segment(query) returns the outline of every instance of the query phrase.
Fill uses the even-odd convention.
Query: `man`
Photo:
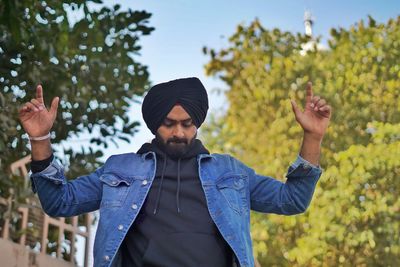
[[[138,152],[111,156],[102,167],[92,173],[69,182],[65,179],[62,168],[53,158],[49,133],[56,117],[59,98],[54,98],[48,111],[44,105],[41,86],[37,87],[36,98],[25,104],[20,111],[20,119],[25,130],[30,137],[32,148],[32,189],[37,192],[45,212],[51,216],[68,217],[100,209],[100,218],[94,246],[94,266],[100,266],[254,266],[250,233],[250,209],[261,212],[290,215],[304,212],[309,204],[316,184],[321,174],[319,166],[320,146],[331,116],[331,109],[321,97],[313,96],[311,84],[307,84],[305,110],[301,111],[293,100],[292,105],[296,119],[304,131],[303,143],[298,158],[289,168],[286,184],[269,177],[257,175],[254,171],[229,155],[211,154],[196,137],[198,129],[205,119],[208,108],[208,100],[205,88],[198,78],[184,78],[156,85],[150,89],[144,100],[142,107],[143,118],[155,137],[151,143],[144,144]]]

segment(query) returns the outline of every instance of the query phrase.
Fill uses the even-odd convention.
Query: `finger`
[[[59,97],[55,97],[55,99],[54,97],[51,103],[51,106],[49,111],[53,116],[55,118],[57,113],[59,102]]]
[[[331,107],[328,105],[326,105],[322,107],[318,112],[321,116],[328,118],[330,118],[331,114]]]
[[[306,104],[308,103],[312,103],[311,102],[313,96],[312,87],[312,83],[310,82],[308,82],[306,86]]]
[[[296,117],[297,118],[301,113],[301,112],[300,108],[299,108],[294,100],[289,100],[291,101],[292,109]]]
[[[326,104],[326,101],[325,100],[321,98],[322,99],[318,99],[320,100],[316,103],[316,105],[319,109]]]
[[[27,111],[31,111],[38,112],[39,110],[35,105],[30,102],[27,102],[24,107],[24,110]]]
[[[325,112],[331,112],[331,106],[327,105],[322,106],[319,110]]]
[[[34,106],[40,110],[44,110],[44,105],[41,103],[36,99],[32,99],[31,102]]]
[[[30,110],[28,106],[25,104],[19,109],[19,112],[26,112]]]
[[[41,85],[39,84],[36,89],[36,98],[40,103],[44,103],[43,96],[43,90]]]
[[[317,105],[316,105],[320,99],[320,97],[318,96],[313,96],[310,104],[310,107],[315,109]]]

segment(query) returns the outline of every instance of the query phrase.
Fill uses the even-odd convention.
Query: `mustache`
[[[171,138],[167,140],[167,144],[174,143],[179,143],[188,144],[188,139],[184,138],[172,137],[174,138]]]

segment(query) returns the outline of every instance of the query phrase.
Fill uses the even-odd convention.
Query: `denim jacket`
[[[131,153],[111,156],[101,168],[86,176],[67,182],[62,168],[55,160],[43,171],[31,175],[33,192],[37,192],[43,208],[48,215],[55,217],[69,217],[93,211],[100,209],[100,218],[94,244],[94,266],[120,266],[120,258],[119,248],[124,238],[139,212],[145,200],[154,179],[156,168],[156,157],[153,151],[142,155]],[[250,210],[266,213],[290,215],[304,212],[310,203],[316,184],[321,174],[321,169],[310,164],[299,156],[295,162],[289,167],[286,184],[270,177],[258,175],[253,170],[229,155],[213,154],[201,154],[197,157],[199,175],[206,199],[210,215],[223,237],[232,249],[239,265],[245,267],[254,266],[252,243],[250,235]]]

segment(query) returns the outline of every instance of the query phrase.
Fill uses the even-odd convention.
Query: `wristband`
[[[33,137],[29,136],[29,140],[34,141],[40,141],[45,140],[51,138],[51,134],[49,133],[46,135],[37,137]]]

